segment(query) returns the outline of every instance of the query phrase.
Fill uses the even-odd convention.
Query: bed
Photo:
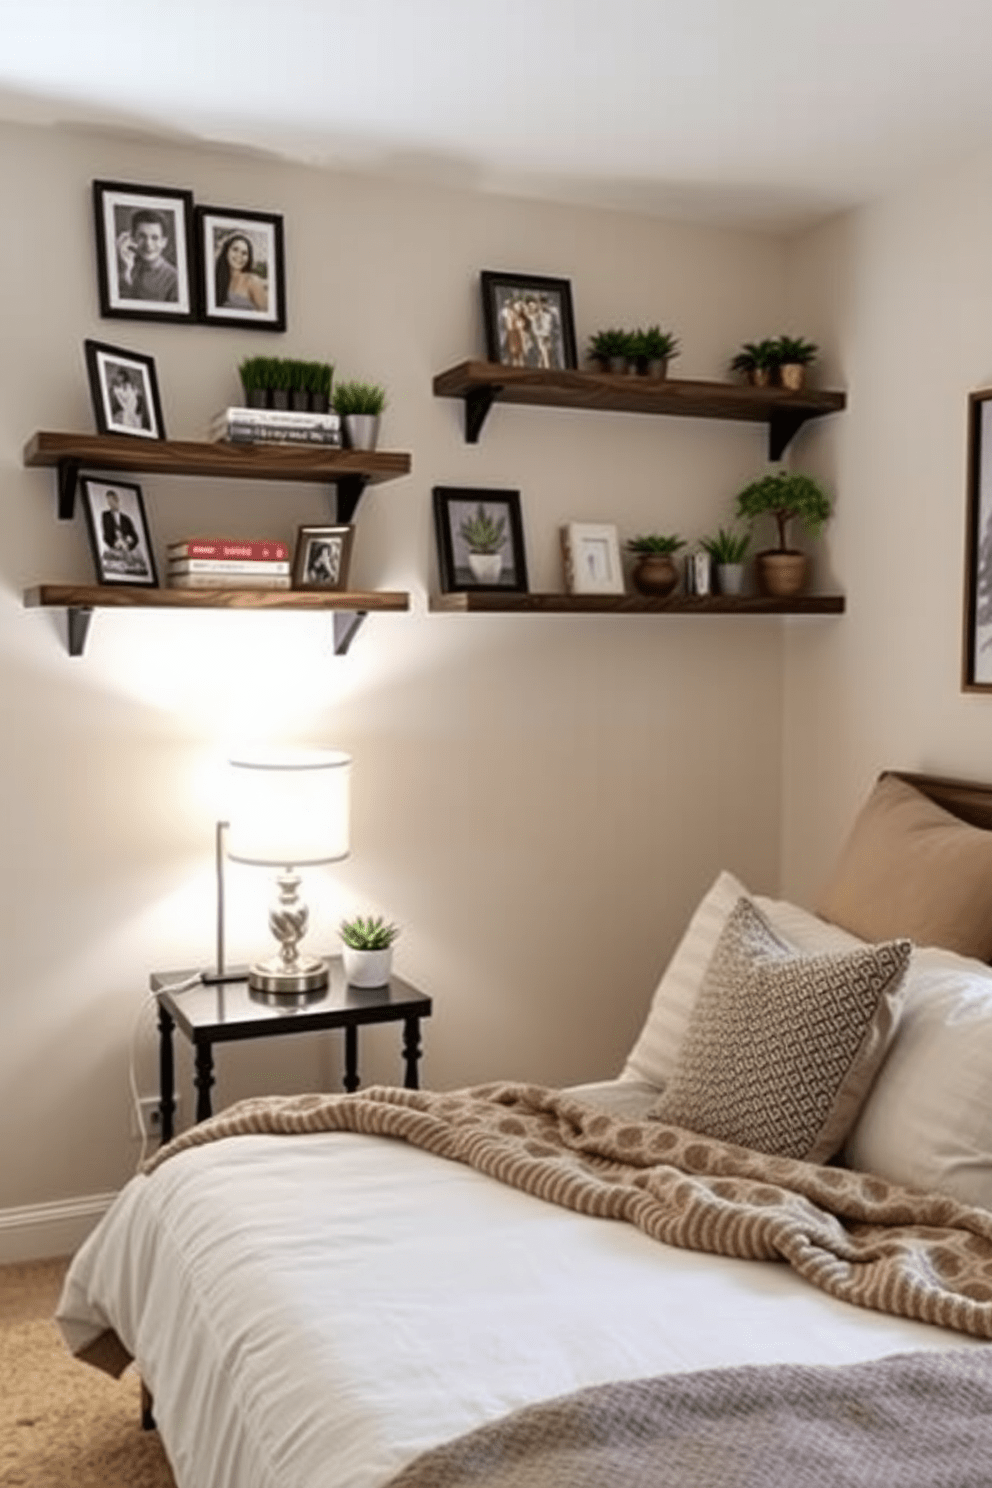
[[[701,903],[657,990],[643,1031],[620,1078],[563,1092],[501,1085],[461,1095],[387,1091],[240,1106],[183,1135],[152,1172],[133,1178],[71,1264],[57,1319],[72,1352],[115,1372],[134,1359],[154,1402],[154,1416],[180,1488],[378,1488],[394,1483],[529,1483],[515,1424],[546,1442],[556,1429],[571,1448],[589,1417],[553,1416],[562,1401],[588,1412],[621,1399],[629,1427],[616,1450],[631,1462],[648,1429],[624,1405],[646,1382],[665,1409],[689,1410],[684,1392],[726,1390],[738,1402],[758,1383],[821,1389],[846,1380],[847,1399],[866,1399],[886,1369],[913,1371],[908,1399],[976,1399],[992,1333],[992,971],[992,790],[955,781],[886,773],[860,813],[816,914],[752,894],[723,873]],[[714,1128],[733,1101],[682,1122],[701,1088],[720,1090],[704,1011],[734,1003],[717,974],[769,934],[774,975],[821,1007],[853,966],[871,1009],[842,1080],[822,1100],[812,1146],[789,1131],[769,1155]],[[698,1438],[689,1436],[697,1478],[671,1459],[651,1483],[748,1483],[739,1442],[724,1443],[723,1475],[699,1465]],[[817,1018],[795,1013],[774,1043],[806,1059]],[[690,1175],[646,1148],[674,1131],[689,1157]],[[625,1482],[608,1457],[585,1477],[566,1464],[564,1482]],[[764,1094],[737,1114],[764,1138],[773,1102]],[[932,1405],[939,1460],[963,1432]],[[747,1182],[769,1215],[726,1217]],[[830,1188],[856,1206],[825,1222],[815,1204]],[[685,1216],[702,1205],[705,1249],[688,1249]],[[487,1472],[447,1446],[489,1442]],[[699,1407],[708,1442],[719,1414],[708,1393]],[[798,1182],[781,1218],[769,1193]],[[552,1130],[564,1133],[564,1153],[549,1152]],[[543,1460],[534,1481],[558,1483]],[[759,1462],[754,1483],[779,1481]]]

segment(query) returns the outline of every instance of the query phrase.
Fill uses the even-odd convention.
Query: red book
[[[286,561],[289,556],[288,546],[284,542],[268,540],[191,539],[169,544],[168,551],[171,558],[187,558],[253,561]]]

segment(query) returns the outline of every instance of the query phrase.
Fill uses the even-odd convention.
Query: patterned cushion
[[[739,900],[719,938],[686,1031],[675,1073],[650,1115],[662,1121],[768,1153],[823,1162],[840,1148],[886,1051],[895,1020],[898,993],[909,962],[910,942],[899,941],[832,954],[802,955],[779,937],[750,899]]]

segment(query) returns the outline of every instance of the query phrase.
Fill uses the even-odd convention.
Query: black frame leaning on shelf
[[[992,693],[992,387],[970,393],[968,406],[967,517],[965,552],[964,618],[962,691]]]
[[[103,180],[92,181],[100,309],[101,317],[191,323],[198,318],[193,268],[193,194],[188,190]]]
[[[135,483],[85,476],[80,479],[80,488],[89,539],[98,581],[102,584],[120,584],[135,587],[158,588],[158,578],[141,487]]]
[[[433,488],[433,508],[438,549],[440,582],[443,592],[474,590],[527,593],[528,585],[521,510],[520,492],[515,490],[437,486]],[[490,521],[498,537],[496,551],[471,554],[465,532],[466,523],[481,519]],[[471,565],[471,556],[479,558],[502,558],[499,564]],[[482,572],[489,566],[499,575],[495,579]],[[503,558],[503,550],[509,545],[509,559]]]
[[[494,363],[545,370],[564,370],[577,368],[577,351],[570,280],[566,279],[483,270],[480,277],[488,359]]]
[[[151,440],[164,440],[166,435],[154,359],[149,355],[87,339],[84,348],[90,391],[98,433],[102,435],[120,435]]]

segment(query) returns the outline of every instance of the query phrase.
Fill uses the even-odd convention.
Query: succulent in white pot
[[[501,551],[506,539],[506,517],[493,517],[480,501],[474,514],[461,522],[459,532],[468,550],[469,567],[476,581],[481,584],[498,584],[502,570],[503,560]]]
[[[718,588],[722,595],[743,593],[745,571],[744,562],[750,543],[750,536],[721,527],[715,536],[701,539],[701,545],[709,553],[715,568]]]
[[[399,933],[399,926],[385,922],[384,917],[368,915],[342,921],[338,929],[342,940],[342,961],[346,980],[349,985],[362,988],[386,986],[390,978],[393,944]]]

